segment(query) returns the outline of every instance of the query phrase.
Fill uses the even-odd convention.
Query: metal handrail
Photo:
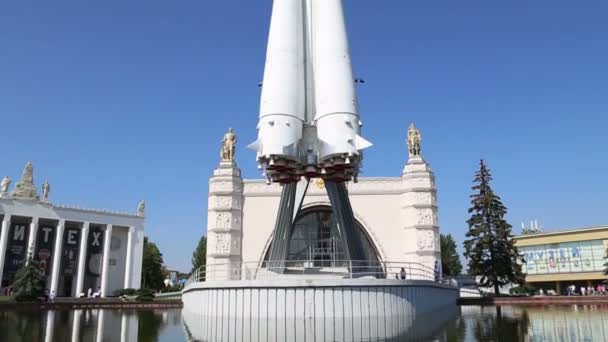
[[[343,278],[359,278],[364,277],[382,279],[392,279],[423,280],[454,284],[454,279],[438,273],[434,268],[417,262],[402,262],[358,260],[312,260],[302,261],[286,260],[284,261],[265,261],[261,263],[255,261],[251,262],[237,262],[212,264],[203,266],[195,270],[187,281],[186,286],[190,284],[209,281],[250,280],[271,279],[277,279],[289,275],[302,275],[321,276],[330,275]]]

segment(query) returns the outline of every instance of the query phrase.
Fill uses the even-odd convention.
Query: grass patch
[[[13,300],[13,298],[12,297],[4,296],[0,296],[0,302],[12,302]]]

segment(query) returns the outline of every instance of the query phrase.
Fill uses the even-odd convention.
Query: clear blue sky
[[[0,175],[17,179],[26,160],[34,162],[38,186],[47,178],[52,185],[52,201],[89,207],[135,210],[138,200],[146,199],[148,214],[146,234],[159,245],[169,266],[188,270],[192,250],[206,229],[207,181],[218,161],[219,141],[228,126],[234,127],[240,138],[237,160],[246,178],[258,177],[253,153],[243,147],[256,136],[259,92],[271,6],[271,0],[173,1],[1,1],[0,11]],[[406,158],[405,132],[410,121],[422,128],[424,156],[435,169],[439,191],[441,229],[462,241],[465,232],[471,181],[479,159],[485,157],[495,176],[494,187],[509,208],[509,218],[518,233],[521,220],[537,218],[549,229],[608,223],[607,141],[608,117],[608,1],[461,1],[345,0],[356,75],[368,81],[359,90],[364,135],[375,144],[366,154],[365,176],[399,176]]]

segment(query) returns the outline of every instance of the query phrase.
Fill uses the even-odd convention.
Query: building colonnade
[[[63,219],[47,219],[39,217],[26,217],[7,214],[0,216],[2,220],[0,236],[0,283],[4,289],[15,279],[7,279],[6,266],[9,262],[16,263],[28,262],[30,257],[39,259],[43,256],[52,256],[52,267],[50,277],[49,293],[57,295],[62,269],[66,267],[66,258],[73,257],[75,265],[75,290],[69,290],[71,296],[78,297],[83,294],[86,270],[87,264],[95,264],[95,260],[91,261],[90,248],[95,247],[101,247],[101,267],[100,280],[98,285],[102,298],[108,295],[108,284],[113,231],[119,229],[127,231],[127,240],[124,277],[124,288],[131,288],[131,273],[133,261],[133,247],[135,230],[135,226],[117,226],[110,224],[96,224],[92,222],[85,222],[67,221]],[[9,247],[22,256],[21,260],[8,260]],[[49,242],[52,246],[52,252],[47,251],[42,254],[40,246],[44,242]],[[24,240],[27,235],[27,245],[14,247],[8,243],[14,241]],[[54,241],[48,241],[54,227]],[[71,250],[66,251],[66,244],[73,245]],[[41,222],[44,222],[43,231],[39,231],[41,227]],[[77,250],[77,260],[72,254]],[[95,232],[90,228],[95,225]],[[78,242],[77,235],[81,236]],[[25,251],[19,251],[25,247]],[[69,226],[68,231],[65,226]]]

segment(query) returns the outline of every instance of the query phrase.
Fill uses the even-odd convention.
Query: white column
[[[44,341],[47,342],[52,342],[53,340],[54,328],[55,315],[55,311],[53,310],[49,310],[48,312],[47,310],[46,320],[45,333],[45,337]]]
[[[130,288],[131,284],[132,257],[133,253],[132,248],[133,250],[133,243],[134,227],[129,227],[127,245],[126,265],[125,269],[124,288]]]
[[[38,223],[39,219],[37,217],[33,217],[31,222],[30,225],[28,241],[26,259],[26,265],[29,261],[30,257],[34,258],[35,252],[35,246],[38,227]]]
[[[65,225],[65,223],[62,219],[58,224],[56,229],[55,242],[53,253],[53,261],[51,279],[51,283],[50,292],[57,295],[57,290],[59,278],[60,266],[61,259],[62,253],[62,248],[63,236]]]
[[[76,342],[80,341],[81,320],[82,310],[75,310],[73,313],[73,319],[71,342]]]
[[[98,311],[98,319],[97,326],[95,342],[103,342],[104,328],[105,312],[106,311],[102,309]]]
[[[81,239],[80,243],[78,264],[77,279],[75,297],[78,298],[83,291],[83,285],[85,270],[85,266],[88,240],[89,230],[89,222],[84,222],[83,227],[81,231]]]
[[[112,231],[112,225],[107,225],[105,232],[104,238],[103,257],[102,269],[101,284],[102,297],[106,297],[107,293],[108,274],[109,270],[109,258],[111,241]]]
[[[121,318],[121,337],[120,341],[123,342],[128,342],[128,323],[127,316],[123,311]]]
[[[4,267],[6,251],[9,231],[10,225],[10,215],[5,215],[2,224],[2,229],[0,237],[0,287],[1,287],[3,272],[3,267]]]

